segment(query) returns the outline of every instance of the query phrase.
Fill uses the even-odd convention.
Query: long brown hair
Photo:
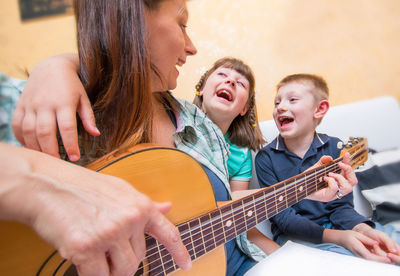
[[[100,137],[93,137],[85,132],[81,123],[79,125],[80,138],[87,158],[96,158],[116,149],[122,150],[136,144],[150,141],[152,133],[152,122],[153,112],[150,73],[153,67],[150,63],[146,42],[146,32],[145,9],[157,9],[161,0],[137,0],[133,1],[119,0],[74,0],[80,65],[79,75],[90,99],[98,126],[101,133]]]
[[[216,61],[212,67],[204,73],[195,87],[196,91],[202,90],[209,76],[216,70],[221,67],[233,69],[244,76],[249,82],[249,94],[247,104],[249,108],[245,115],[243,116],[239,114],[232,122],[228,130],[228,140],[232,143],[242,147],[247,147],[255,151],[261,148],[265,142],[258,124],[255,100],[255,81],[254,74],[249,66],[242,61],[242,60],[230,57],[225,57]],[[193,103],[200,108],[202,107],[203,97],[197,94],[193,102]]]

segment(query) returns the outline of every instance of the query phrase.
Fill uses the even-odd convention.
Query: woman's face
[[[161,75],[161,79],[153,71],[151,79],[153,92],[157,92],[175,89],[177,85],[177,78],[179,74],[177,67],[185,64],[187,56],[195,55],[197,51],[186,31],[186,26],[188,19],[188,13],[186,5],[186,0],[165,0],[160,3],[158,8],[154,10],[146,10],[146,19],[148,31],[147,39],[149,44],[150,56],[151,62],[157,69]]]

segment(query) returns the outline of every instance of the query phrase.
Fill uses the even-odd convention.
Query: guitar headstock
[[[350,165],[351,165],[353,169],[355,169],[364,164],[368,159],[368,145],[367,138],[359,137],[349,137],[349,139],[344,148],[341,152],[340,156],[343,157],[344,154],[348,152],[350,155]]]

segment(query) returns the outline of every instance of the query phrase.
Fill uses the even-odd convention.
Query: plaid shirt
[[[223,182],[230,194],[229,178],[228,176],[227,161],[229,154],[229,146],[225,141],[224,137],[221,131],[199,108],[185,100],[177,100],[177,104],[181,107],[174,116],[177,118],[177,128],[173,137],[176,147],[180,150],[188,154],[215,173]]]
[[[26,81],[21,80],[12,78],[0,72],[0,141],[10,144],[21,146],[21,145],[15,137],[11,125],[13,112],[24,87]]]

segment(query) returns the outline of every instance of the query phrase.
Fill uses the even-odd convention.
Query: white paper
[[[245,276],[271,276],[278,275],[282,276],[286,275],[307,276],[312,275],[335,276],[355,276],[360,275],[365,276],[369,275],[374,276],[382,275],[387,276],[400,276],[400,267],[395,265],[380,263],[366,260],[361,258],[349,256],[327,251],[321,250],[300,244],[288,241],[284,246],[256,265],[245,274]]]

